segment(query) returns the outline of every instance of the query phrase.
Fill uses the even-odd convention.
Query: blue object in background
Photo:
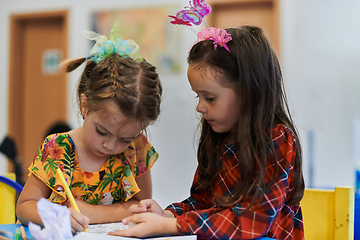
[[[355,192],[358,192],[356,193],[360,194],[360,169],[357,169],[355,172],[355,177],[356,181],[355,188]]]
[[[2,176],[0,174],[0,182],[2,182],[10,186],[20,193],[21,193],[21,192],[23,188],[23,186],[16,182],[11,179],[7,178],[8,177]]]
[[[355,195],[355,199],[354,216],[354,240],[360,240],[360,193],[358,192],[356,192]]]

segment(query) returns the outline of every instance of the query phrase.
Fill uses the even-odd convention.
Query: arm
[[[177,235],[177,229],[176,218],[168,216],[162,216],[156,213],[150,212],[147,212],[139,214],[135,214],[125,219],[128,222],[132,222],[136,223],[136,225],[127,229],[123,230],[118,230],[114,232],[110,232],[109,235],[121,236],[130,237],[137,237],[141,238],[146,237],[164,235]]]
[[[133,204],[138,204],[140,200],[147,198],[152,198],[152,191],[151,174],[149,169],[149,171],[137,178],[136,177],[136,181],[141,191],[135,194],[133,198],[127,201],[118,202],[113,204],[107,205],[92,205],[78,199],[76,199],[79,208],[82,214],[83,214],[89,218],[91,224],[101,223],[118,222],[122,221],[126,217],[130,216],[132,214],[129,209]],[[66,204],[70,207],[70,202]]]
[[[136,194],[135,194],[133,198],[139,201],[143,200],[144,199],[148,199],[152,197],[152,185],[151,170],[148,170],[146,173],[136,178],[136,181],[141,191]]]
[[[51,189],[38,178],[32,174],[31,174],[25,185],[18,199],[16,209],[16,213],[18,218],[22,224],[27,225],[30,221],[38,225],[43,226],[43,224],[37,210],[37,203],[40,198],[44,198],[47,199],[50,195]],[[89,223],[89,219],[88,219],[80,213],[75,210],[76,209],[70,208],[71,216],[71,225],[74,231],[83,231],[87,227]]]
[[[136,223],[136,225],[124,230],[119,230],[109,233],[109,235],[121,236],[132,237],[130,236],[141,237],[139,238],[145,237],[161,235],[176,235],[177,233],[176,219],[172,213],[167,210],[163,211],[156,201],[152,199],[141,200],[138,205],[134,205],[129,209],[135,213],[131,216],[123,219],[123,223],[127,224],[130,222]]]
[[[22,224],[27,225],[30,221],[38,225],[43,226],[42,222],[37,210],[37,201],[42,197],[47,199],[50,195],[51,189],[39,179],[32,174],[30,174],[29,178],[26,183],[18,199],[16,207],[16,214],[18,218]]]

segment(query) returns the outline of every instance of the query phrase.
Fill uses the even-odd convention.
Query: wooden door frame
[[[24,49],[23,41],[24,37],[23,30],[27,21],[34,20],[59,19],[63,20],[63,29],[62,40],[65,51],[64,53],[64,59],[67,59],[68,41],[68,10],[58,10],[60,11],[39,12],[35,13],[17,14],[12,14],[10,17],[10,30],[9,53],[9,73],[8,84],[9,88],[8,105],[8,135],[14,139],[17,146],[17,150],[21,155],[21,148],[18,146],[23,146],[23,139],[20,137],[23,131],[22,126],[23,117],[22,112],[23,93],[20,91],[23,78],[21,69],[24,67],[24,62],[22,56]],[[13,168],[12,164],[8,164],[8,172],[13,172]]]
[[[215,12],[217,7],[230,5],[239,4],[245,4],[243,5],[250,4],[261,4],[268,3],[272,4],[274,13],[273,17],[273,22],[276,26],[274,33],[273,40],[272,38],[272,43],[274,46],[274,48],[279,52],[276,54],[280,55],[280,0],[207,0],[208,3],[213,9]],[[208,17],[207,15],[208,21],[210,26],[214,26],[214,19],[210,13]]]

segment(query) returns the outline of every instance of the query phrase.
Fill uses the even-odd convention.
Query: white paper
[[[36,240],[65,240],[72,239],[73,237],[71,230],[70,216],[70,212],[66,206],[62,206],[58,204],[53,203],[49,201],[42,197],[37,203],[37,209],[44,226],[42,230],[40,226],[30,222],[28,226],[31,234]]]
[[[89,234],[90,233],[102,234],[107,235],[107,233],[118,230],[123,230],[128,228],[135,224],[131,223],[127,224],[129,225],[125,225],[121,222],[116,222],[114,223],[97,224],[93,224],[89,225],[88,230]]]

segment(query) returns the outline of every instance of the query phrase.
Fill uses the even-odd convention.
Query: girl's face
[[[229,132],[234,129],[239,116],[240,110],[238,96],[233,89],[221,85],[218,80],[214,77],[212,69],[209,67],[196,68],[198,64],[189,64],[188,71],[188,79],[193,91],[196,93],[199,100],[196,109],[211,126],[213,130],[218,133],[224,133]]]
[[[138,136],[141,131],[140,125],[137,121],[131,120],[124,116],[119,107],[112,101],[106,101],[107,106],[98,111],[85,111],[83,127],[83,141],[88,150],[96,157],[103,159],[106,159],[110,156],[122,153],[126,150],[132,141]]]

